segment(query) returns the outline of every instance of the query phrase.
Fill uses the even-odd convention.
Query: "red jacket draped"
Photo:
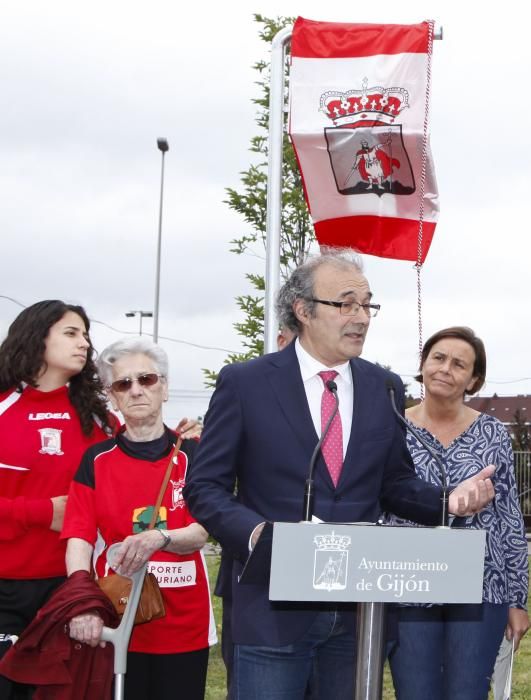
[[[106,700],[111,697],[113,674],[113,647],[108,643],[104,649],[99,646],[94,648],[70,638],[67,624],[74,616],[96,611],[102,618],[106,626],[117,627],[119,620],[111,603],[91,579],[88,572],[78,571],[71,575],[53,594],[44,606],[40,609],[32,623],[26,628],[15,645],[9,649],[0,662],[0,673],[14,681],[37,686],[33,700]]]

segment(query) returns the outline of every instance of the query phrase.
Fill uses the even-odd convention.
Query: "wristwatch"
[[[171,538],[167,530],[163,529],[157,528],[157,532],[161,535],[164,541],[163,545],[159,548],[162,549],[162,550],[167,548],[166,547],[170,544],[171,544]]]

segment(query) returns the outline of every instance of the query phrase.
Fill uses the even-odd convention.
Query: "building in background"
[[[531,528],[531,395],[501,396],[495,394],[491,397],[481,396],[474,396],[465,399],[467,405],[476,410],[493,416],[500,420],[506,427],[512,439],[515,458],[515,471],[518,491],[522,509],[527,528]]]

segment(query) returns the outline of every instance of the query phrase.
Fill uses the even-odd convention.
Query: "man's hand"
[[[495,496],[494,487],[490,478],[495,473],[495,465],[489,465],[483,469],[476,475],[460,483],[449,495],[449,512],[454,515],[461,516],[469,516],[480,512]]]
[[[53,514],[51,523],[50,528],[52,531],[61,532],[63,524],[64,517],[67,500],[67,496],[64,495],[51,498],[53,509]]]
[[[186,418],[182,418],[176,428],[176,432],[184,439],[199,439],[203,428],[202,424],[198,421],[193,419],[189,420],[185,417]]]
[[[514,639],[514,649],[517,650],[521,639],[527,632],[530,626],[529,616],[527,611],[517,608],[509,607],[508,622],[505,633],[506,638],[510,641]]]

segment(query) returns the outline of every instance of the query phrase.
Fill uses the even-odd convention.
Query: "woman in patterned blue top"
[[[483,529],[487,532],[483,595],[483,603],[472,605],[409,606],[399,608],[398,643],[389,657],[397,700],[486,700],[496,656],[504,633],[517,644],[530,626],[527,611],[528,572],[527,549],[522,516],[517,495],[510,439],[502,423],[493,417],[473,410],[464,401],[464,395],[477,393],[486,377],[486,357],[483,343],[470,328],[454,327],[439,331],[427,341],[422,351],[418,380],[424,384],[425,398],[423,402],[407,410],[406,417],[445,463],[450,489],[491,463],[497,467],[494,476],[495,498],[480,514],[454,520],[454,526]],[[440,478],[434,460],[409,430],[406,439],[418,474],[427,481],[440,484]],[[405,522],[392,515],[389,522],[400,524]]]

